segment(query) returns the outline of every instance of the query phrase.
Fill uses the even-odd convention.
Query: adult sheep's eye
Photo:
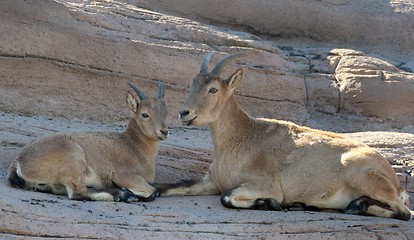
[[[141,116],[144,118],[148,118],[150,116],[146,113],[142,113]]]
[[[218,92],[218,89],[214,88],[212,88],[209,90],[209,94],[210,93],[214,94]]]

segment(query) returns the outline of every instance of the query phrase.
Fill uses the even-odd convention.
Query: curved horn
[[[206,54],[203,58],[202,64],[200,68],[200,73],[207,73],[208,71],[208,64],[210,59],[212,55],[212,53],[210,52]]]
[[[147,98],[147,97],[144,93],[144,92],[134,85],[128,82],[128,83],[132,89],[136,92],[141,100]]]
[[[219,76],[224,66],[232,60],[237,57],[244,54],[245,53],[239,52],[241,53],[238,53],[228,56],[219,62],[214,68],[211,73],[213,75]]]
[[[158,98],[164,98],[164,89],[163,85],[161,81],[158,81]]]

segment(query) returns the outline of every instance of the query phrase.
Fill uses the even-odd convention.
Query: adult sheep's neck
[[[236,101],[233,94],[227,101],[221,113],[217,120],[209,124],[210,129],[215,152],[227,149],[233,145],[238,144],[244,139],[242,138],[248,137],[254,123],[254,119],[247,114],[240,106]]]
[[[131,119],[128,124],[128,126],[126,130],[123,134],[123,139],[137,152],[142,153],[139,155],[147,156],[151,156],[155,159],[158,153],[158,149],[160,141],[149,138],[143,134],[141,130],[134,119]]]

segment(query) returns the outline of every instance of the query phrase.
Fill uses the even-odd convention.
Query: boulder
[[[330,61],[334,69],[335,79],[340,91],[340,108],[353,113],[368,116],[375,116],[398,122],[401,125],[408,125],[414,123],[414,74],[400,70],[389,62],[362,54],[363,53],[347,50],[337,49],[331,51]]]

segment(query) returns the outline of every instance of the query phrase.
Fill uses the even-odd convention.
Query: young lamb
[[[127,96],[127,105],[131,112],[131,117],[127,128],[123,133],[113,132],[98,132],[60,133],[40,138],[25,146],[20,155],[10,165],[7,179],[11,185],[25,189],[56,194],[67,194],[69,199],[78,200],[123,201],[127,202],[138,201],[153,201],[157,190],[149,184],[154,180],[155,172],[155,160],[158,153],[159,141],[167,138],[168,132],[165,122],[167,113],[164,98],[163,84],[159,82],[158,97],[147,97],[139,88],[130,84],[137,94],[138,98],[128,91]]]

